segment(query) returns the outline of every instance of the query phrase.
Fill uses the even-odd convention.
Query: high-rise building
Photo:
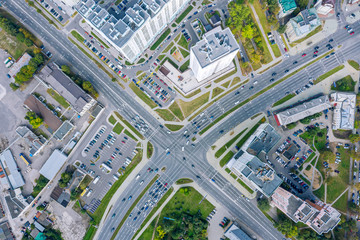
[[[236,55],[240,48],[239,45],[231,32],[229,28],[222,30],[220,26],[219,26],[204,34],[203,39],[196,43],[196,45],[191,48],[190,55],[190,67],[193,72],[195,77],[199,82],[228,67]]]
[[[278,13],[279,18],[282,18],[292,13],[297,7],[295,0],[278,0],[280,8],[279,15]]]
[[[130,62],[134,62],[141,54],[145,50],[149,47],[156,38],[175,17],[181,12],[184,7],[188,5],[189,0],[171,0],[167,1],[163,0],[129,0],[121,9],[117,7],[118,14],[111,14],[100,6],[96,4],[94,0],[81,0],[76,7],[77,11],[90,25],[94,29],[126,58]]]

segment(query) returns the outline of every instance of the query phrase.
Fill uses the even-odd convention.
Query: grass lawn
[[[237,175],[233,173],[229,173],[231,174],[229,175],[235,179],[237,179]]]
[[[180,16],[174,21],[178,24],[188,15],[188,14],[193,8],[193,6],[189,6],[186,10],[184,10]]]
[[[184,178],[180,178],[182,179],[178,179],[176,182],[176,184],[180,185],[183,184],[191,183],[194,181],[192,179]]]
[[[355,69],[359,71],[360,71],[360,67],[359,63],[355,62],[357,61],[352,60],[348,60],[348,62],[350,65],[351,66]]]
[[[186,71],[189,67],[190,61],[191,60],[187,60],[184,64],[180,66],[179,70],[182,72]]]
[[[88,229],[83,239],[84,240],[89,240],[93,239],[93,238],[95,235],[97,228],[91,225]]]
[[[171,32],[171,31],[168,27],[164,32],[157,40],[150,48],[150,50],[156,50],[159,45],[166,39]]]
[[[170,51],[171,56],[174,52],[175,52],[177,48],[175,47],[173,47]]]
[[[138,233],[145,225],[155,213],[163,204],[166,200],[171,194],[173,192],[173,188],[171,187],[164,195],[157,204],[151,211],[138,229],[138,230],[134,235],[134,237],[136,237]],[[139,240],[148,240],[152,238],[150,237],[149,239],[148,235],[152,236],[155,225],[156,219],[154,219],[151,223],[150,225],[143,233],[139,238]],[[150,234],[151,232],[151,235]]]
[[[145,62],[145,58],[141,58],[137,63],[137,64],[141,64],[141,63]]]
[[[52,89],[48,88],[50,89],[47,89],[47,93],[53,97],[59,104],[65,108],[65,109],[69,107],[70,105],[66,100],[65,98],[60,95]]]
[[[213,88],[212,97],[213,98],[214,98],[223,92],[225,91],[221,88],[217,87],[214,89]]]
[[[174,102],[169,108],[169,109],[176,117],[182,121],[184,120],[184,117],[182,112],[177,102],[175,100]]]
[[[228,88],[229,85],[231,80],[230,80],[226,82],[221,85],[222,87],[227,88]]]
[[[273,107],[280,105],[284,103],[292,98],[296,96],[296,94],[294,93],[290,93],[292,94],[289,94],[284,97],[273,104]]]
[[[189,43],[184,36],[185,35],[181,35],[179,42],[178,40],[178,45],[184,48],[184,49],[188,49],[189,45]]]
[[[225,144],[219,149],[218,150],[215,154],[215,157],[218,158],[224,153],[227,149],[228,148],[245,132],[248,128],[246,128],[238,134]]]
[[[0,33],[0,48],[3,49],[7,50],[14,58],[16,60],[24,54],[27,49],[30,49],[23,43],[19,42],[16,38],[17,37],[12,36],[4,31],[5,30],[1,30]]]
[[[158,114],[158,115],[166,121],[172,121],[176,120],[175,116],[168,110],[166,109],[157,109],[155,110]]]
[[[183,57],[185,58],[190,55],[190,53],[182,48],[179,48],[180,51]]]
[[[91,36],[92,34],[104,47],[109,48],[109,46],[102,40],[93,32],[91,32]]]
[[[183,129],[183,125],[179,125],[169,124],[165,124],[165,125],[169,130],[173,131],[177,131],[181,129],[182,127]]]
[[[144,195],[145,194],[146,194],[148,190],[155,182],[159,177],[158,173],[149,183],[144,189],[133,203],[126,213],[119,225],[118,225],[111,238],[111,240],[115,239],[116,236],[119,231],[124,223],[127,219],[130,214]]]
[[[113,126],[116,122],[116,120],[114,116],[112,115],[111,115],[108,120]]]
[[[249,131],[236,145],[237,147],[241,148],[242,146],[247,140],[257,129],[261,124],[265,122],[265,117],[263,117],[260,121],[256,123],[254,127],[252,127]]]
[[[125,129],[124,134],[125,134],[131,138],[136,141],[138,141],[138,139],[133,136],[127,129]]]
[[[231,171],[229,168],[227,168],[224,170],[228,173],[232,172]]]
[[[80,33],[75,30],[72,30],[71,33],[79,42],[83,43],[85,39]]]
[[[270,45],[275,56],[276,57],[280,57],[282,55],[279,48],[277,44],[270,44]]]
[[[190,98],[196,95],[201,92],[201,89],[198,89],[191,93],[187,95],[183,95],[175,86],[174,88],[175,90],[184,97],[186,98]]]
[[[314,191],[313,190],[314,195],[318,197],[320,200],[324,201],[325,193],[325,186],[323,183],[322,185],[318,190]]]
[[[168,46],[164,49],[162,53],[166,53],[174,46],[174,42],[170,42]]]
[[[180,38],[182,34],[180,33],[174,38],[174,42],[177,42]]]
[[[315,146],[317,150],[321,151],[326,149],[326,129],[315,128],[315,131],[311,132],[307,131],[300,135],[308,144],[310,147],[311,145],[312,147],[314,135],[315,137],[315,141],[314,139]],[[320,137],[319,135],[320,133]]]
[[[147,145],[147,158],[150,159],[153,153],[153,146],[150,141],[149,141]]]
[[[124,127],[119,123],[117,123],[113,129],[113,133],[114,132],[117,134],[119,134],[123,131]]]
[[[344,213],[348,212],[347,211],[348,199],[348,193],[346,192],[333,204],[333,208],[334,207],[340,211]]]
[[[230,86],[231,87],[241,82],[241,81],[240,77],[235,77],[232,82]]]
[[[216,83],[218,83],[225,79],[226,79],[231,76],[235,74],[237,72],[237,68],[235,67],[236,68],[232,71],[222,76],[215,80],[213,81]]]
[[[153,101],[143,92],[132,82],[129,85],[129,86],[138,97],[151,108],[155,108],[157,106],[155,102]]]
[[[234,155],[235,153],[231,151],[229,151],[220,161],[219,163],[221,167],[224,167],[231,159]]]
[[[115,112],[115,115],[130,129],[141,139],[143,140],[146,139],[142,136],[143,135],[139,133],[135,127],[134,127],[126,120],[117,112]]]
[[[331,90],[341,91],[345,91],[354,92],[356,83],[349,74],[341,79],[335,82],[336,88],[333,83],[331,86]]]
[[[240,184],[241,185],[250,193],[252,194],[254,191],[249,187],[239,178],[237,180]]]
[[[184,102],[184,101],[180,99],[179,102],[179,104],[181,108],[183,113],[184,113],[185,117],[187,117],[203,105],[208,102],[210,93],[208,92],[204,94],[193,100],[189,102]]]

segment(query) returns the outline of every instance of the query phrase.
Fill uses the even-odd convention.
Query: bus
[[[29,166],[31,163],[26,157],[23,153],[20,153],[19,155],[22,160],[24,161],[27,166]]]

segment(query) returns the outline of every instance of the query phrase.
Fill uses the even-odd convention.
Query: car
[[[314,50],[314,54],[317,54],[318,53],[317,49],[315,52]]]
[[[347,25],[343,27],[345,28],[343,29],[347,29],[351,26]]]
[[[141,185],[144,183],[144,180],[143,180],[138,184]]]
[[[304,53],[303,52],[302,57],[304,57],[308,54]]]
[[[295,61],[294,60],[293,64],[297,64],[299,62]]]
[[[330,38],[329,42],[333,42],[335,40],[331,39]]]
[[[354,31],[353,31],[349,33],[351,34],[349,35],[354,35]]]
[[[113,227],[111,230],[111,232],[114,232],[115,228]]]
[[[238,91],[234,94],[237,95],[241,92]]]
[[[269,80],[271,81],[269,82],[273,82],[274,80],[274,78],[273,78]]]
[[[165,183],[164,186],[165,187],[169,184],[167,183]]]
[[[287,69],[283,72],[288,73],[290,71]]]
[[[339,11],[336,15],[337,19],[338,18],[340,17],[340,13]]]
[[[193,167],[191,168],[195,168],[194,164],[190,165]]]
[[[254,87],[255,86],[251,86],[250,88],[249,86],[249,90],[253,89]]]
[[[129,202],[132,198],[132,196],[129,196],[128,198]]]
[[[115,212],[112,216],[113,219],[116,215],[116,214]]]
[[[273,71],[272,76],[274,76],[278,73],[274,72]]]
[[[137,216],[132,220],[135,221],[137,220]]]
[[[318,57],[318,55],[316,54],[314,54],[313,57],[314,58]]]

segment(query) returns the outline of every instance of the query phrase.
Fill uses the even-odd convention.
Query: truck
[[[93,183],[95,184],[99,181],[100,177],[101,176],[97,176],[94,180]]]
[[[14,63],[13,59],[12,61],[11,59],[5,66],[8,68]]]
[[[29,166],[31,163],[26,157],[23,153],[20,153],[19,155],[21,159],[25,162],[26,166]]]
[[[10,57],[9,57],[5,59],[4,64],[6,64],[13,59]]]

